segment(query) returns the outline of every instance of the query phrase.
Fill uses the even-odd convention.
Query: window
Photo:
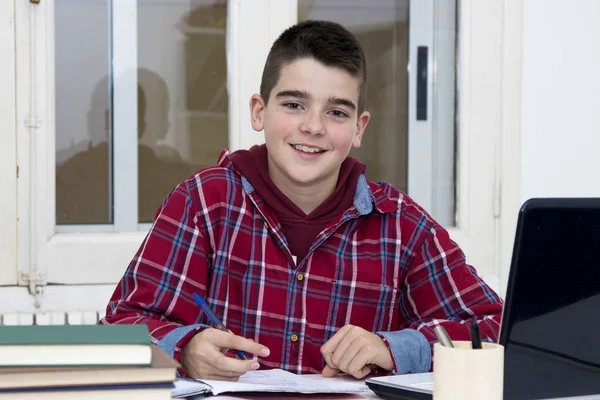
[[[221,150],[228,146],[228,101],[226,85],[227,73],[225,51],[227,2],[161,2],[149,0],[111,2],[107,0],[82,1],[62,0],[55,4],[56,82],[56,223],[58,232],[90,232],[113,231],[129,232],[148,228],[138,223],[151,223],[162,200],[177,184],[200,168],[214,164]],[[96,27],[91,35],[77,34],[90,25]]]
[[[436,3],[404,0],[400,1],[381,0],[366,2],[354,0],[298,0],[298,20],[319,19],[333,20],[349,28],[359,40],[366,55],[368,78],[367,109],[372,116],[361,147],[350,153],[367,165],[367,174],[372,180],[389,182],[412,197],[446,227],[455,226],[455,147],[455,109],[454,105],[456,16],[454,1]]]
[[[14,40],[30,49],[16,53],[16,132],[13,143],[19,168],[17,221],[18,277],[27,276],[38,283],[79,284],[115,284],[139,246],[157,204],[143,186],[139,172],[147,169],[140,147],[145,146],[163,162],[172,162],[178,168],[162,169],[171,187],[197,168],[214,163],[221,148],[239,149],[263,142],[261,134],[253,132],[249,123],[248,98],[258,90],[264,60],[274,39],[290,24],[310,16],[356,19],[361,14],[369,27],[350,25],[367,50],[373,76],[368,97],[380,121],[367,128],[373,140],[356,154],[370,165],[367,171],[372,178],[389,180],[404,189],[450,229],[450,233],[485,277],[495,275],[496,142],[500,123],[492,123],[499,114],[502,83],[501,41],[502,21],[497,21],[498,3],[461,1],[457,11],[444,0],[380,1],[366,3],[348,0],[342,13],[331,1],[277,0],[229,1],[207,0],[58,0],[34,4],[15,2]],[[77,206],[87,202],[57,204],[70,180],[103,173],[89,189],[96,209],[75,218]],[[427,47],[427,121],[416,120],[417,84],[414,61],[418,59],[419,47]],[[99,156],[91,156],[65,180],[60,169],[74,157],[100,145],[104,147]],[[458,20],[459,61],[455,61],[456,15]],[[80,34],[93,23],[94,35]],[[438,198],[447,209],[434,208]],[[89,163],[97,163],[92,173],[86,169]],[[456,64],[461,78],[454,82]],[[88,58],[75,58],[84,51]],[[423,181],[422,189],[411,186]],[[455,92],[461,93],[455,107]],[[455,114],[459,123],[455,135]]]
[[[426,0],[377,0],[369,2],[354,0],[298,0],[298,20],[329,19],[347,26],[359,39],[366,54],[369,84],[367,96],[367,109],[373,114],[361,148],[351,153],[367,164],[367,174],[371,179],[388,181],[411,196],[450,232],[451,237],[461,245],[469,260],[494,288],[499,286],[496,267],[497,209],[495,205],[499,200],[496,143],[498,133],[485,119],[499,114],[499,106],[490,106],[501,91],[500,49],[489,40],[502,31],[501,22],[491,19],[499,4],[482,5],[468,1]],[[490,91],[486,92],[479,82],[486,82]],[[474,32],[485,32],[477,41]],[[485,105],[480,100],[484,98],[492,102]]]
[[[262,141],[261,135],[251,132],[247,99],[258,90],[263,63],[273,39],[296,19],[296,11],[290,2],[202,0],[58,0],[34,6],[19,3],[15,12],[19,20],[15,41],[29,44],[31,52],[22,52],[18,64],[39,74],[33,81],[24,76],[18,90],[18,109],[33,110],[32,125],[37,135],[18,135],[18,164],[27,167],[19,184],[19,199],[23,206],[18,210],[20,256],[18,267],[22,283],[96,284],[117,282],[139,246],[164,196],[182,180],[199,168],[214,164],[222,148],[245,148]],[[81,35],[88,26],[98,26],[93,36]],[[37,119],[48,121],[42,126],[36,126]]]

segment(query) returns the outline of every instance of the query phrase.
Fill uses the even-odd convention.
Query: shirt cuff
[[[395,370],[391,372],[395,374],[418,373],[429,372],[431,364],[431,346],[423,334],[413,329],[403,329],[405,330],[390,332],[377,332],[384,340],[388,346],[394,363]]]
[[[163,337],[157,344],[160,349],[178,362],[181,349],[188,343],[195,334],[206,328],[211,327],[204,324],[195,324],[193,325],[185,326],[174,329]]]

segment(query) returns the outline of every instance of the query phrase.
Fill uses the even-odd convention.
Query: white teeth
[[[293,147],[298,150],[303,152],[310,153],[317,153],[322,151],[322,150],[315,148],[310,148],[306,146],[298,145],[294,145]]]

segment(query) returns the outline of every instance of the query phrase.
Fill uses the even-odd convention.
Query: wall
[[[500,293],[505,294],[512,254],[518,211],[524,201],[532,197],[600,196],[600,181],[595,176],[600,169],[600,160],[595,153],[600,146],[600,76],[596,73],[600,68],[600,26],[596,23],[600,17],[600,2],[593,0],[579,0],[567,3],[559,0],[505,0],[503,9],[504,17],[503,103],[502,132],[500,140],[502,185],[501,214],[498,233],[500,284]]]
[[[600,70],[600,24],[600,0],[579,0],[567,3],[560,0],[505,0],[504,5],[505,25],[517,47],[522,46],[522,63],[512,64],[510,58],[504,59],[505,70],[515,77],[513,86],[523,89],[506,89],[503,100],[505,110],[511,107],[518,109],[505,115],[502,120],[503,169],[512,168],[510,177],[504,176],[502,190],[510,200],[502,203],[502,218],[508,221],[500,228],[502,239],[500,269],[502,287],[507,276],[518,206],[527,198],[535,196],[600,196],[600,180],[595,177],[600,169],[600,158],[595,154],[600,145],[600,78],[596,71]],[[5,268],[15,263],[16,252],[14,220],[16,205],[15,196],[2,196],[0,200],[0,261],[6,267],[0,270],[0,285],[16,282],[16,268]],[[2,118],[1,128],[10,135],[0,135],[0,178],[2,190],[13,190],[15,178],[10,176],[10,164],[14,165],[14,123],[8,118]],[[9,63],[0,64],[0,89],[0,103],[8,107],[0,107],[0,115],[14,115],[14,89],[12,80],[5,78],[14,76],[14,70]],[[8,20],[0,19],[0,38],[11,37],[13,27],[11,2],[0,2],[0,17],[9,16]],[[523,32],[513,29],[514,20],[508,11],[522,7]],[[0,45],[0,55],[7,54],[9,58],[14,50],[4,39]],[[509,134],[515,136],[517,145],[507,148],[505,144]],[[521,53],[520,48],[511,52]]]
[[[580,0],[568,2],[561,0],[528,0],[524,2],[523,51],[522,134],[521,200],[536,196],[600,196],[600,180],[597,175],[600,170],[600,78],[600,0]]]

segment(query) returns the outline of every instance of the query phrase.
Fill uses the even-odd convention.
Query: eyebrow
[[[312,97],[307,91],[295,90],[285,90],[277,93],[276,96],[277,98],[292,97],[303,99],[311,99]],[[353,110],[356,110],[356,106],[351,100],[342,98],[335,97],[331,97],[327,100],[329,104],[345,106]]]
[[[356,110],[356,106],[351,100],[347,99],[339,98],[335,97],[331,97],[328,99],[328,103],[336,105],[340,105],[345,106],[353,110]]]

